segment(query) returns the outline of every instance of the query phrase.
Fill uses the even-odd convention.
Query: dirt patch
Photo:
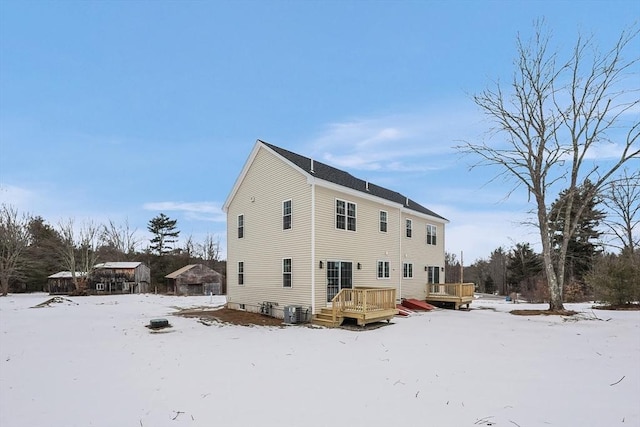
[[[271,326],[284,327],[283,319],[280,319],[252,312],[230,309],[225,307],[217,309],[187,309],[178,311],[175,315],[200,319],[205,324],[212,322],[216,322],[230,324],[245,326]]]
[[[569,310],[557,310],[555,311],[547,310],[524,309],[520,310],[513,310],[509,312],[514,315],[525,316],[547,315],[566,316],[572,316],[578,314],[578,312]]]
[[[631,304],[611,305],[592,306],[593,309],[604,310],[612,310],[633,311],[640,311],[640,304],[635,303],[637,304]]]

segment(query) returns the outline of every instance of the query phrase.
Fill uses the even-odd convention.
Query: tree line
[[[640,301],[640,237],[637,232],[640,221],[640,172],[629,173],[626,169],[621,178],[611,183],[602,193],[594,195],[591,190],[592,184],[588,180],[576,193],[576,202],[585,206],[579,217],[572,219],[576,224],[575,232],[567,240],[564,234],[566,191],[561,192],[557,200],[551,205],[549,229],[552,235],[553,248],[552,259],[555,264],[561,262],[560,251],[562,246],[566,246],[563,301],[572,302],[596,299],[616,306]],[[487,259],[480,259],[462,270],[456,254],[447,253],[445,257],[448,282],[466,281],[475,283],[479,292],[509,295],[515,292],[531,302],[548,302],[550,298],[548,285],[544,271],[544,257],[533,250],[530,243],[524,242],[507,249],[499,247],[492,252]]]
[[[4,204],[0,206],[0,294],[5,295],[10,291],[17,292],[47,291],[47,277],[60,271],[70,271],[77,293],[82,293],[85,284],[82,278],[91,273],[95,265],[100,262],[140,261],[151,268],[151,287],[161,292],[166,292],[165,275],[189,264],[201,263],[221,273],[224,277],[226,273],[226,261],[222,260],[219,240],[214,234],[207,234],[200,242],[189,236],[181,246],[177,246],[179,231],[177,221],[161,213],[149,221],[147,228],[152,235],[145,247],[136,230],[126,221],[121,225],[110,220],[106,225],[88,221],[77,224],[73,218],[62,220],[53,226],[41,217],[19,212],[12,206]]]

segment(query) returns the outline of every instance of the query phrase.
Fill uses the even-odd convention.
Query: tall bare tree
[[[220,260],[220,243],[219,238],[214,235],[207,233],[204,239],[203,243],[198,245],[198,248],[201,254],[203,260],[207,263],[209,267],[213,267],[216,262]]]
[[[609,244],[616,248],[626,252],[627,251],[633,254],[640,246],[640,169],[636,169],[635,172],[630,172],[625,168],[623,175],[618,179],[613,181],[606,187],[602,193],[602,203],[609,208],[609,214],[603,221],[619,244]]]
[[[63,244],[59,249],[59,254],[63,268],[67,269],[71,274],[73,282],[76,292],[82,292],[85,283],[94,267],[97,260],[97,245],[100,227],[91,221],[84,222],[76,231],[74,219],[70,219],[58,222],[58,231],[62,239]]]
[[[108,225],[103,225],[100,235],[100,240],[102,244],[107,246],[126,258],[126,256],[135,253],[136,247],[140,244],[140,240],[136,236],[137,229],[133,229],[131,228],[127,219],[123,225],[117,225],[110,219]]]
[[[9,289],[10,279],[16,275],[25,262],[25,254],[29,244],[29,234],[28,227],[30,218],[27,214],[19,216],[17,210],[13,207],[3,204],[0,207],[0,291],[2,296],[7,296]]]
[[[624,59],[624,55],[629,48],[634,53],[632,43],[638,35],[637,29],[623,31],[612,48],[603,52],[597,48],[592,38],[578,38],[567,59],[560,59],[560,53],[549,48],[550,38],[542,23],[536,23],[534,36],[528,42],[517,37],[517,54],[513,77],[507,89],[498,82],[472,98],[494,125],[489,138],[481,143],[467,142],[457,148],[462,152],[477,155],[480,159],[476,166],[484,165],[497,166],[501,171],[498,176],[514,181],[513,191],[520,187],[526,188],[533,204],[542,245],[545,275],[548,283],[550,296],[549,310],[563,310],[563,292],[567,246],[578,225],[577,221],[585,208],[584,203],[575,203],[575,196],[580,186],[589,179],[593,184],[592,191],[599,192],[614,178],[617,171],[628,161],[639,156],[638,141],[640,126],[635,108],[640,104],[637,79],[628,78],[639,58]],[[553,237],[549,225],[548,195],[560,186],[566,189],[565,217],[572,219],[565,222],[562,232],[565,238],[558,252],[558,263],[553,262]],[[615,156],[605,161],[594,152],[599,148],[615,150]],[[591,200],[588,194],[583,200]],[[624,87],[630,80],[631,86]]]

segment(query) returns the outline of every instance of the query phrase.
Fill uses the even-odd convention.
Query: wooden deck
[[[428,291],[426,301],[430,303],[453,303],[456,310],[463,306],[469,307],[474,298],[475,285],[472,283],[457,283],[455,284],[432,284],[428,285]]]
[[[391,288],[357,287],[353,289],[343,289],[331,300],[331,307],[322,308],[321,312],[314,316],[313,323],[324,326],[331,327],[337,327],[341,325],[345,318],[356,319],[358,326],[364,326],[369,323],[384,321],[388,321],[394,317],[398,312],[396,305],[396,288]]]

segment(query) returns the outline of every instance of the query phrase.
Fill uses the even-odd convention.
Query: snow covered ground
[[[46,293],[0,297],[0,427],[47,427],[278,426],[511,426],[640,426],[640,312],[592,311],[587,304],[568,304],[568,308],[582,312],[577,320],[543,316],[525,317],[510,315],[508,310],[545,307],[526,304],[513,305],[500,300],[477,300],[469,312],[441,310],[393,320],[392,325],[365,331],[290,326],[282,328],[205,325],[195,319],[170,316],[176,307],[213,306],[224,303],[222,297],[177,297],[153,295],[132,295],[71,298],[72,302],[41,308],[29,308],[50,298]],[[155,334],[145,327],[151,318],[168,317],[174,328]]]

